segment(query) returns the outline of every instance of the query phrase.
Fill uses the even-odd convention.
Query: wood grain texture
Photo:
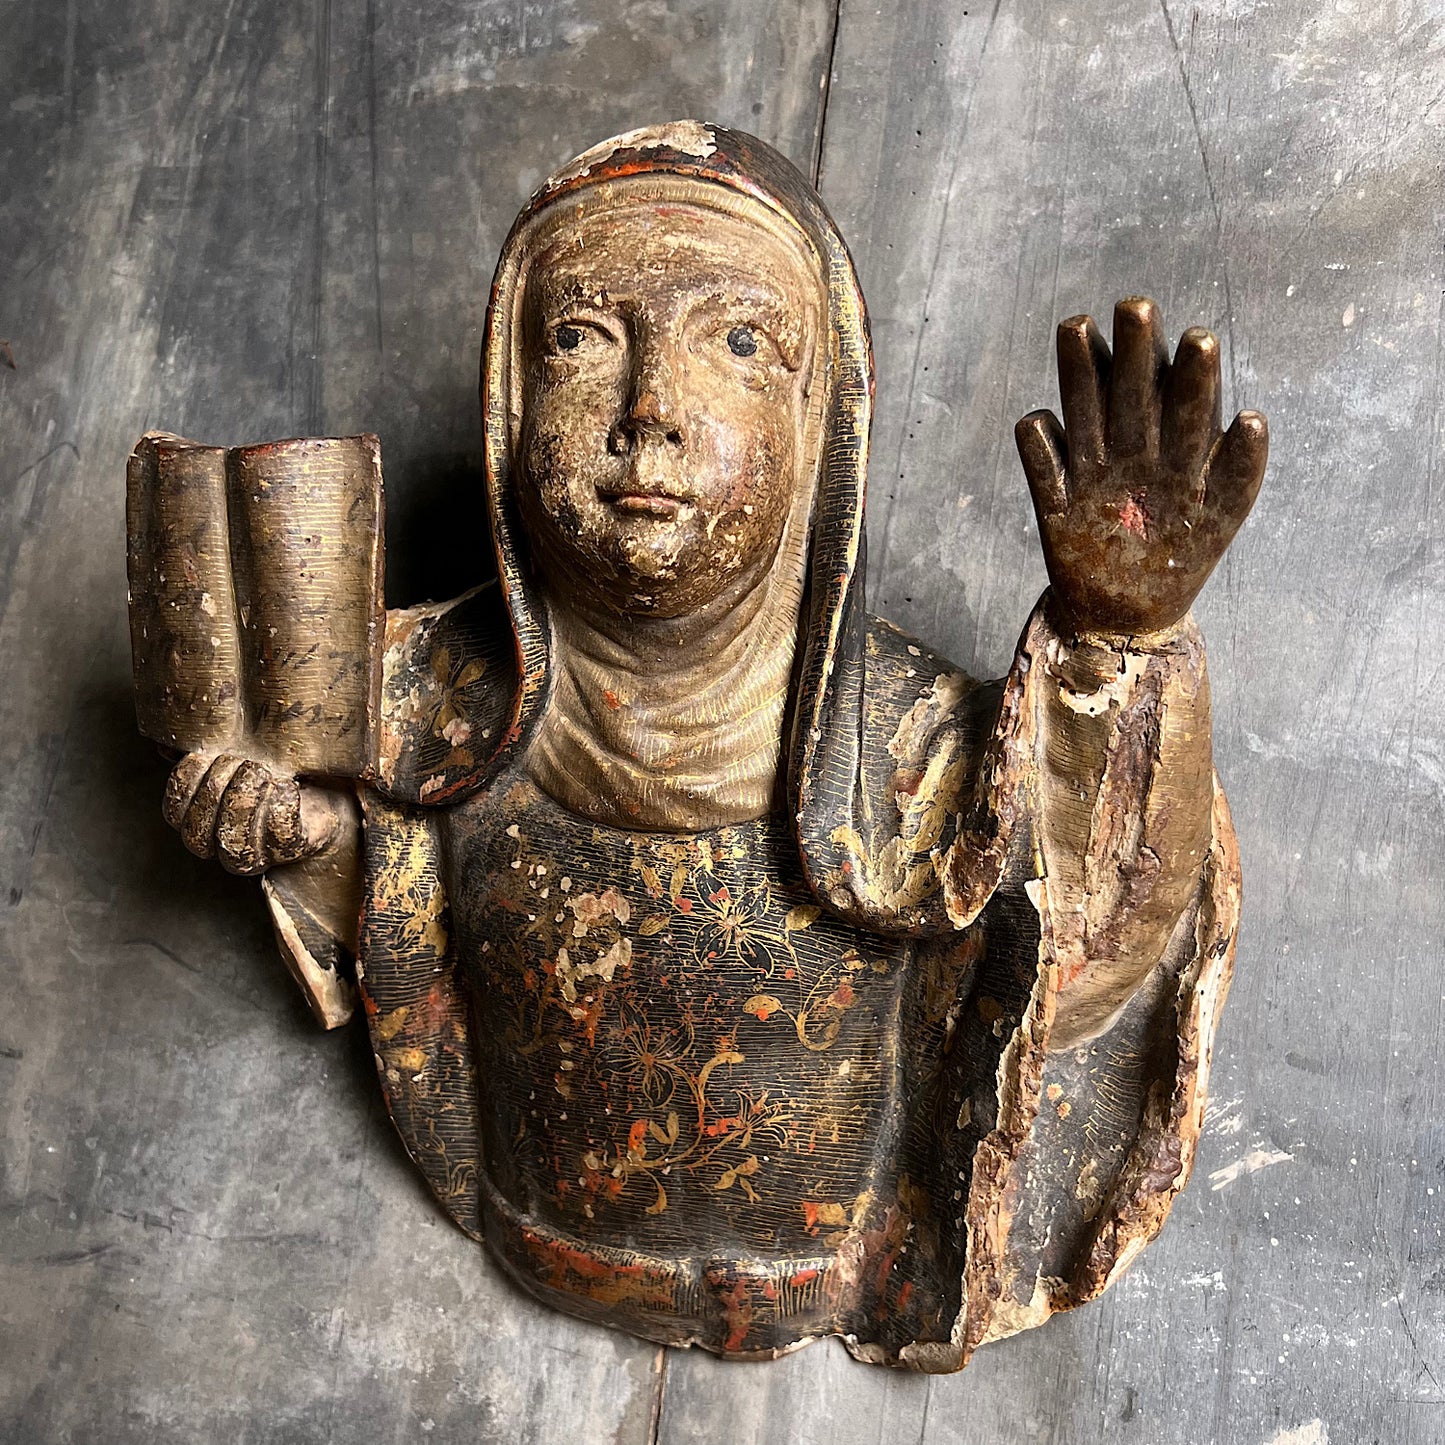
[[[374,429],[386,449],[393,604],[453,594],[483,575],[475,377],[485,287],[502,234],[533,183],[582,144],[639,121],[696,112],[758,132],[806,164],[817,144],[834,12],[827,0],[671,4],[334,3],[0,2],[0,337],[0,548],[0,952],[9,986],[0,1047],[0,1437],[32,1442],[579,1440],[989,1444],[1427,1445],[1445,1434],[1445,1138],[1441,1074],[1445,715],[1434,643],[1445,623],[1439,494],[1445,17],[1438,4],[1077,3],[842,0],[822,144],[822,188],[857,256],[872,314],[880,377],[871,502],[872,606],[977,671],[1001,671],[1044,574],[1010,431],[1016,415],[1053,401],[1052,325],[1139,289],[1161,300],[1170,329],[1212,325],[1226,346],[1226,402],[1270,414],[1274,458],[1261,502],[1198,609],[1213,658],[1216,748],[1244,853],[1245,920],[1199,1171],[1159,1242],[1107,1300],[980,1354],[963,1377],[931,1380],[862,1369],[829,1344],[760,1369],[674,1353],[662,1378],[654,1350],[532,1307],[428,1207],[384,1121],[361,1040],[318,1035],[277,961],[256,889],[186,856],[158,818],[163,768],[133,733],[123,587],[122,466],[133,437],[156,424],[221,442]]]
[[[43,1443],[646,1440],[661,1383],[656,1349],[531,1305],[428,1202],[386,1120],[363,1039],[319,1034],[275,954],[258,890],[186,856],[159,817],[165,767],[134,731],[124,607],[123,468],[133,438],[160,421],[218,443],[349,432],[366,416],[385,444],[394,602],[454,593],[487,573],[475,377],[487,287],[501,238],[531,186],[582,145],[645,119],[698,113],[757,131],[808,164],[816,143],[833,4],[433,1],[416,6],[263,0],[185,7],[158,0],[0,3],[0,328],[16,366],[0,373],[0,958],[9,987],[0,1043],[0,1437],[14,1445]]]
[[[1196,322],[1216,329],[1226,350],[1226,407],[1258,406],[1272,421],[1272,463],[1259,505],[1198,608],[1212,658],[1217,765],[1234,802],[1244,867],[1244,917],[1234,985],[1216,1056],[1211,1117],[1197,1174],[1158,1242],[1108,1298],[980,1354],[961,1378],[857,1380],[835,1351],[810,1350],[754,1381],[690,1356],[670,1362],[662,1438],[671,1445],[717,1438],[717,1420],[739,1420],[738,1437],[845,1445],[874,1440],[1003,1445],[1285,1445],[1445,1439],[1445,1131],[1441,1131],[1442,709],[1435,638],[1445,617],[1440,512],[1442,10],[1437,6],[1045,4],[844,3],[823,151],[822,188],[855,252],[872,315],[880,381],[870,506],[871,605],[986,676],[999,671],[1043,575],[1029,499],[1010,433],[1015,417],[1055,401],[1052,326],[1078,310],[1106,320],[1115,298],[1141,290],[1160,299],[1172,336]]]

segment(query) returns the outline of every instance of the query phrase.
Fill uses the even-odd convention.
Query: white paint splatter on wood
[[[1244,1175],[1291,1160],[1294,1155],[1284,1151],[1260,1148],[1256,1148],[1241,1158],[1212,1172],[1209,1176],[1211,1191],[1223,1189]]]
[[[1328,1431],[1322,1420],[1317,1418],[1300,1426],[1281,1431],[1266,1441],[1264,1445],[1329,1445]]]
[[[1210,1103],[1206,1110],[1205,1119],[1205,1129],[1209,1132],[1220,1135],[1235,1135],[1242,1131],[1244,1121],[1242,1096]]]

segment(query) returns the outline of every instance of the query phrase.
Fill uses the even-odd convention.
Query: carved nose
[[[680,449],[685,442],[676,406],[663,389],[653,385],[643,384],[634,390],[625,414],[613,428],[610,438],[612,450],[617,453],[625,452],[646,436]]]

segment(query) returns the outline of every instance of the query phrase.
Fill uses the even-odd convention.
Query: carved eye
[[[582,338],[581,330],[574,326],[564,324],[557,327],[554,334],[555,342],[559,350],[566,352],[575,350],[581,342]]]
[[[732,353],[739,357],[753,357],[758,349],[757,337],[750,326],[736,326],[727,334],[727,343]]]

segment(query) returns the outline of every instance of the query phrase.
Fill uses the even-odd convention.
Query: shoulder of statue
[[[517,686],[514,638],[500,588],[491,582],[452,601],[387,612],[375,785],[396,800],[424,804],[454,801],[479,784],[509,725]]]
[[[918,766],[942,730],[965,734],[966,739],[986,736],[996,716],[1003,683],[980,681],[943,655],[882,618],[869,617],[866,633],[865,736],[869,750],[884,749],[895,763]]]

